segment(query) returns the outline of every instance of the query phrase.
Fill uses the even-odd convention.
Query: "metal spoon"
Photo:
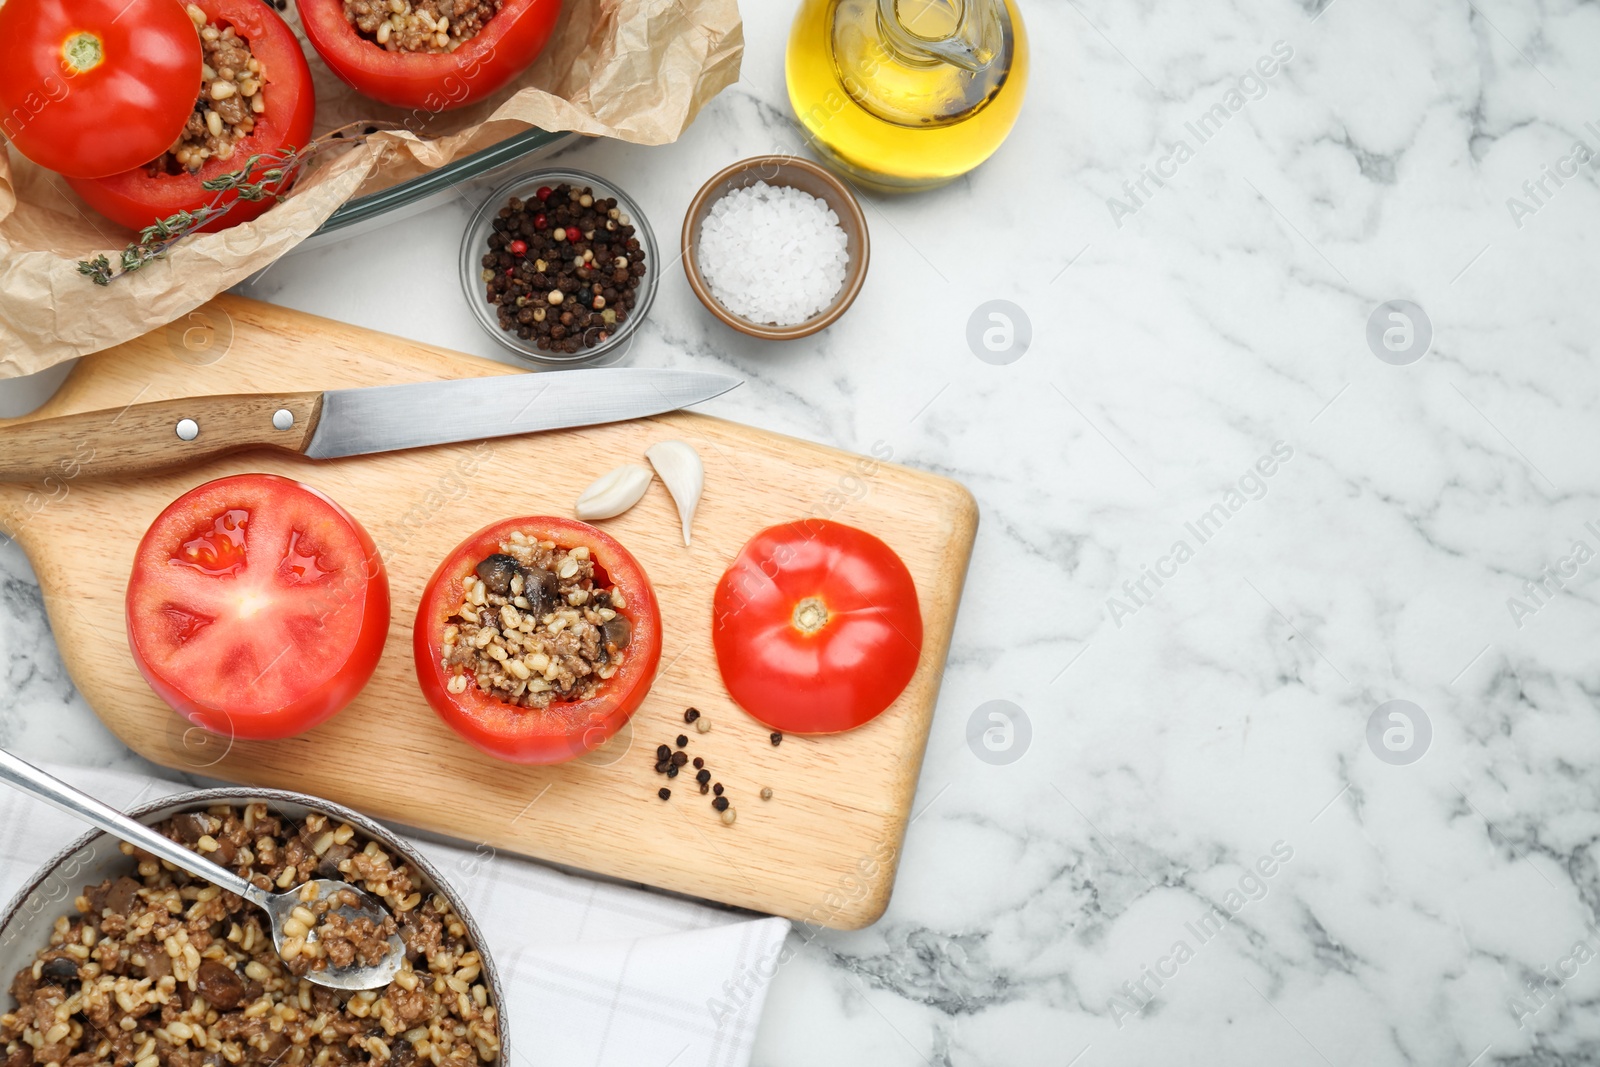
[[[285,940],[284,928],[294,909],[302,905],[302,886],[279,893],[269,894],[239,876],[7,752],[0,750],[0,780],[18,789],[229,892],[234,893],[267,913],[270,920],[274,945],[281,957]],[[355,965],[343,968],[312,969],[304,976],[308,981],[325,987],[349,991],[381,988],[389,984],[398,972],[405,954],[404,944],[396,933],[389,938],[389,951],[379,963],[370,967]],[[390,914],[377,898],[345,882],[319,878],[310,882],[319,888],[318,901],[347,888],[356,894],[360,905],[330,909],[351,921],[363,916],[380,925]],[[314,928],[306,940],[316,941]]]

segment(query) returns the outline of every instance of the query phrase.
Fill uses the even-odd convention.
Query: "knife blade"
[[[740,379],[708,372],[649,368],[591,368],[310,392],[189,397],[21,422],[0,428],[0,482],[32,482],[54,477],[96,477],[159,471],[250,448],[289,450],[319,460],[613,422],[669,412],[716,397],[742,383]]]

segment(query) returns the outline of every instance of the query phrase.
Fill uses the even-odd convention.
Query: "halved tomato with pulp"
[[[367,683],[380,657],[391,614],[386,572],[372,540],[350,515],[320,492],[284,477],[249,473],[215,480],[183,494],[159,515],[139,544],[125,602],[129,639],[136,665],[154,690],[180,714],[207,730],[244,739],[278,739],[309,730],[343,709]]]
[[[635,558],[612,537],[586,523],[558,517],[541,516],[507,519],[482,529],[460,544],[441,564],[425,587],[414,630],[414,657],[421,689],[436,713],[465,740],[492,756],[518,763],[557,763],[591,752],[620,729],[643,702],[654,679],[663,646],[658,604],[647,576]],[[451,682],[458,672],[445,666],[445,631],[465,603],[467,579],[491,558],[513,567],[504,552],[517,533],[534,542],[550,542],[562,549],[586,548],[593,563],[594,588],[620,594],[622,606],[614,613],[628,622],[623,662],[584,699],[556,698],[543,708],[511,704],[479,688],[474,678],[460,675],[453,692]]]

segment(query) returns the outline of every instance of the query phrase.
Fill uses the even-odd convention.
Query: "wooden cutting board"
[[[132,479],[95,479],[92,458],[37,485],[0,485],[0,528],[20,541],[38,574],[54,633],[76,685],[106,724],[135,751],[165,766],[249,785],[291,788],[345,803],[372,815],[477,844],[480,852],[507,851],[819,925],[854,929],[873,922],[887,906],[975,532],[977,513],[971,494],[951,480],[714,418],[682,413],[620,424],[324,462],[269,452],[243,453],[178,472]],[[436,718],[420,694],[413,671],[410,629],[423,584],[441,558],[470,532],[508,514],[571,514],[572,503],[592,479],[668,437],[689,441],[706,462],[706,484],[689,549],[682,545],[673,503],[658,480],[634,510],[600,524],[637,555],[659,593],[665,636],[661,673],[627,730],[576,762],[523,768],[496,761],[467,746]],[[321,728],[282,742],[226,741],[191,729],[157,698],[136,671],[127,645],[123,603],[135,543],[162,508],[184,491],[218,476],[261,470],[297,478],[326,492],[358,518],[384,552],[394,606],[389,638],[376,674],[354,704]],[[718,674],[709,639],[714,584],[747,539],[765,526],[810,515],[833,518],[874,532],[900,553],[915,578],[925,622],[924,657],[909,687],[884,715],[848,735],[769,742],[767,730],[731,703]],[[190,395],[315,389],[515,373],[504,365],[240,298],[220,297],[182,321],[81,362],[54,398],[28,419]],[[686,731],[739,812],[735,825],[724,825],[688,776],[674,778],[671,801],[658,800],[654,749]],[[710,733],[684,728],[683,711],[693,704],[712,720]]]

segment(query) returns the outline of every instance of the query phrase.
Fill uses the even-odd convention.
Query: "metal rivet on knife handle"
[[[190,418],[185,418],[178,421],[175,428],[175,432],[179,439],[187,442],[195,440],[199,433],[199,427],[196,421]]]
[[[287,431],[293,427],[295,420],[293,412],[286,408],[280,408],[272,415],[272,423],[275,429],[282,431]]]

